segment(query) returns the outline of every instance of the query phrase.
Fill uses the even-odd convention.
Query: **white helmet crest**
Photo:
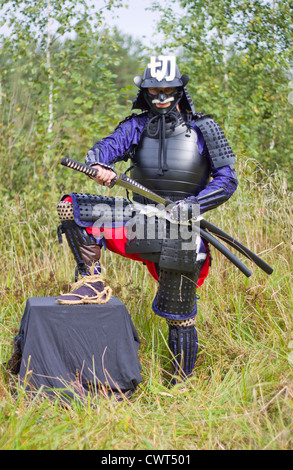
[[[161,55],[157,57],[152,56],[148,65],[150,72],[151,76],[159,81],[163,80],[164,77],[166,81],[170,81],[174,80],[176,71],[176,56],[165,56]],[[167,77],[166,75],[168,67],[169,63],[169,74]]]

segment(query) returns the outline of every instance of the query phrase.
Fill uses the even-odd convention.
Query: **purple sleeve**
[[[207,186],[199,193],[197,197],[205,196],[214,191],[218,189],[223,189],[224,199],[222,202],[224,202],[229,199],[233,194],[238,186],[238,182],[235,169],[231,166],[223,166],[225,167],[218,168],[213,170],[211,175],[213,179],[209,182]],[[212,200],[210,204],[211,205],[207,204],[203,211],[204,212],[214,208]]]
[[[238,185],[237,177],[235,170],[233,166],[225,166],[212,170],[211,176],[214,178],[207,185],[204,189],[200,191],[198,195],[189,197],[187,200],[193,203],[200,203],[200,214],[213,209],[217,207],[221,204],[225,202],[232,196],[236,189]],[[213,195],[213,194],[217,189],[218,191],[217,195]],[[199,197],[202,200],[198,201]]]
[[[95,143],[88,153],[85,160],[88,165],[93,165],[99,163],[107,165],[113,164],[117,161],[124,160],[124,155],[131,147],[131,146],[139,143],[147,119],[147,115],[140,115],[138,116],[134,115],[118,125],[118,126],[112,134]]]

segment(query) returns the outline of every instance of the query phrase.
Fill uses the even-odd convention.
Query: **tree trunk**
[[[48,1],[47,5],[48,9],[47,34],[47,46],[46,51],[47,63],[47,67],[49,71],[48,77],[49,85],[49,105],[48,103],[49,119],[48,128],[47,130],[48,134],[52,132],[53,124],[53,85],[51,73],[51,58],[50,53],[51,31],[51,1],[49,0]]]

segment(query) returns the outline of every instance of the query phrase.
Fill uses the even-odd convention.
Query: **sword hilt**
[[[96,177],[98,174],[98,169],[93,168],[86,165],[82,163],[77,162],[69,158],[65,157],[63,157],[60,162],[63,165],[67,167],[81,172],[92,178],[92,177]]]

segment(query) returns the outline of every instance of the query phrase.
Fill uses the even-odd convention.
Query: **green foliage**
[[[182,72],[190,73],[188,88],[198,110],[213,114],[221,122],[238,157],[239,188],[231,200],[206,217],[265,259],[275,269],[271,277],[252,266],[253,275],[247,279],[220,254],[213,252],[213,262],[209,276],[201,288],[196,327],[199,334],[199,353],[194,375],[188,382],[188,389],[168,388],[170,366],[166,322],[153,314],[150,308],[157,286],[143,266],[108,251],[102,254],[103,272],[114,292],[126,304],[141,339],[140,354],[143,381],[132,398],[119,403],[104,397],[85,397],[65,409],[56,390],[56,400],[48,400],[41,391],[33,397],[10,378],[0,374],[0,448],[7,450],[99,449],[120,450],[268,449],[279,450],[292,449],[292,306],[292,194],[288,189],[288,180],[279,173],[292,175],[292,98],[289,94],[292,47],[292,1],[181,0],[185,15],[178,19],[171,9],[174,1],[169,0],[161,12],[161,28],[166,34],[166,51],[178,52]],[[93,142],[108,134],[130,110],[129,100],[137,90],[130,88],[132,77],[137,73],[146,51],[126,36],[110,34],[103,18],[103,8],[119,7],[123,1],[111,0],[97,8],[95,2],[78,0],[2,1],[1,23],[10,26],[10,35],[1,34],[0,117],[0,242],[1,364],[10,357],[27,298],[31,296],[53,296],[68,290],[74,271],[74,262],[66,244],[58,245],[56,234],[58,219],[55,208],[61,194],[73,191],[96,192],[93,181],[60,168],[59,161],[65,155],[81,160]],[[102,195],[123,195],[118,188],[101,188]],[[280,169],[271,176],[267,170]]]
[[[115,75],[114,80],[118,90],[120,90],[120,95],[116,98],[119,103],[126,106],[129,108],[137,93],[138,89],[133,83],[133,79],[138,73],[138,69],[140,62],[145,66],[150,57],[146,55],[146,50],[139,41],[133,39],[132,36],[123,34],[119,30],[114,33],[113,39],[116,44],[116,48],[111,53],[113,60],[112,66],[110,63],[110,69]]]
[[[183,14],[178,16],[172,10],[173,1],[169,2],[166,8],[156,5],[162,14],[161,29],[165,34],[165,50],[181,51],[180,59],[182,71],[190,75],[188,89],[194,100],[196,109],[203,112],[210,113],[225,126],[225,130],[240,158],[243,156],[255,158],[269,171],[273,171],[277,168],[289,177],[289,185],[293,184],[292,175],[293,152],[292,139],[292,105],[288,99],[290,78],[292,78],[292,64],[293,44],[292,37],[293,4],[292,0],[269,2],[265,1],[242,0],[235,2],[231,0],[212,1],[198,0],[184,0],[179,3],[184,8]]]
[[[36,4],[26,1],[19,4],[13,2],[1,2],[9,7],[3,17],[13,32],[8,36],[2,35],[1,64],[1,102],[0,155],[2,168],[0,186],[3,193],[13,196],[20,193],[30,194],[32,200],[40,193],[45,194],[58,189],[64,183],[58,163],[61,155],[70,155],[82,160],[86,152],[94,142],[113,129],[125,113],[125,103],[117,101],[118,87],[121,83],[116,81],[117,76],[115,72],[121,61],[119,54],[123,48],[109,32],[103,20],[102,9],[93,12],[94,3],[76,0],[59,2],[50,0]],[[121,2],[111,2],[107,5],[108,9],[115,3],[119,6]]]

